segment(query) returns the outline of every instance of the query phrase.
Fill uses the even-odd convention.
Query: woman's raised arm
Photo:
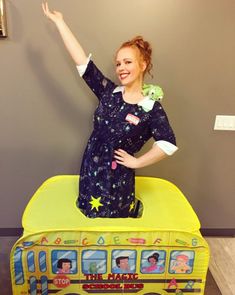
[[[62,13],[61,13],[57,11],[50,11],[47,2],[43,2],[42,4],[42,8],[44,13],[50,20],[54,22],[59,32],[66,47],[72,58],[77,65],[81,65],[86,64],[88,58],[84,51],[82,47],[69,28],[65,22]]]

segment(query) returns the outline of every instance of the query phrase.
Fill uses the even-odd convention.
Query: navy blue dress
[[[124,101],[121,91],[113,92],[117,86],[102,74],[92,61],[89,61],[87,68],[83,76],[83,78],[98,98],[99,104],[94,114],[94,129],[90,137],[84,154],[80,171],[79,196],[77,201],[77,205],[85,215],[92,218],[99,217],[107,217],[111,218],[132,216],[134,208],[135,198],[135,171],[122,165],[117,164],[114,157],[114,151],[120,148],[132,155],[139,151],[146,141],[152,137],[156,140],[165,140],[175,145],[175,136],[170,126],[165,112],[159,102],[155,102],[152,110],[148,112],[144,111],[142,107],[137,104],[130,104]]]

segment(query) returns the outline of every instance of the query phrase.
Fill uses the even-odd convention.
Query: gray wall
[[[63,12],[64,16],[72,30],[79,38],[86,51],[93,53],[93,58],[106,75],[114,79],[113,68],[113,58],[116,48],[124,41],[140,34],[150,41],[153,47],[154,80],[148,79],[147,82],[157,83],[162,86],[165,92],[164,105],[176,134],[180,151],[158,164],[139,170],[136,174],[160,177],[170,180],[182,190],[196,211],[204,228],[235,228],[234,207],[235,190],[234,185],[235,166],[234,153],[235,141],[234,132],[224,131],[214,131],[213,127],[216,114],[235,115],[235,87],[234,80],[235,58],[235,1],[231,0],[108,0],[50,0],[50,6]],[[58,174],[77,174],[79,170],[82,154],[92,127],[92,115],[97,103],[96,99],[77,74],[74,65],[66,51],[54,26],[43,16],[39,0],[6,0],[9,38],[0,42],[0,192],[1,202],[0,227],[20,227],[22,213],[31,196],[44,180]],[[152,142],[145,147],[144,152],[151,146]]]

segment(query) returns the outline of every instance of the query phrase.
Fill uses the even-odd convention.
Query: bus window
[[[35,272],[35,264],[34,257],[34,253],[33,251],[29,251],[27,255],[27,261],[28,271],[31,272]]]
[[[136,271],[136,251],[134,250],[113,250],[112,253],[112,273],[135,273]]]
[[[103,274],[107,272],[107,251],[103,250],[83,250],[82,253],[82,272],[85,274],[96,274],[98,273]]]
[[[25,241],[22,243],[24,248],[26,248],[30,247],[35,243],[31,241]]]
[[[171,251],[170,257],[169,268],[169,273],[173,273],[177,274],[184,273],[188,274],[192,273],[193,269],[194,259],[195,254],[194,251],[180,250],[182,251]]]
[[[47,278],[46,276],[42,276],[41,279],[41,295],[48,295],[48,285]]]
[[[47,268],[46,261],[46,252],[44,251],[40,251],[39,254],[39,267],[41,272],[46,272]]]
[[[23,285],[24,283],[24,278],[22,262],[22,249],[20,247],[16,247],[14,254],[14,265],[15,283],[17,285]]]
[[[164,273],[165,269],[165,266],[166,252],[162,250],[157,250],[159,251],[153,250],[143,250],[141,254],[141,261],[140,272],[143,273],[147,274],[152,273]]]
[[[52,264],[52,272],[55,273],[73,274],[77,273],[77,251],[73,250],[53,250],[51,254]]]
[[[30,295],[37,295],[37,282],[36,278],[32,276],[32,277],[29,278],[30,288]]]

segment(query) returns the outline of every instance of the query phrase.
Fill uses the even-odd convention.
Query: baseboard
[[[11,236],[11,237],[16,236],[21,236],[23,233],[23,229],[21,228],[0,228],[0,237],[4,237]]]
[[[230,237],[235,237],[235,228],[202,228],[200,231],[203,237],[204,236],[213,236]],[[2,237],[13,236],[21,236],[23,232],[23,229],[21,228],[0,228],[0,236]]]
[[[235,228],[203,228],[199,230],[201,231],[202,236],[206,236],[229,237],[235,237]]]

